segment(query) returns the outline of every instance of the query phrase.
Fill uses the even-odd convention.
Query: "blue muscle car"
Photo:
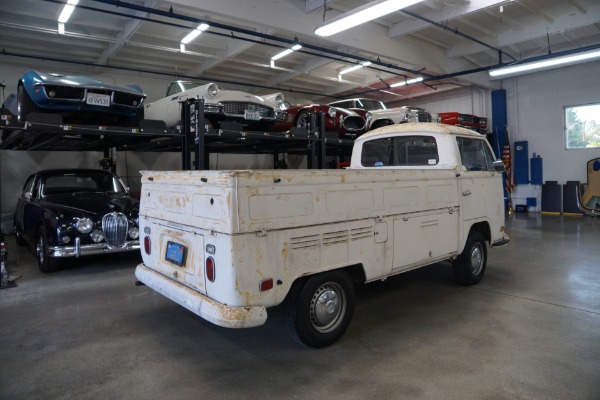
[[[17,95],[7,102],[7,108],[17,115],[18,120],[26,122],[28,113],[37,112],[46,112],[57,113],[61,115],[64,123],[89,124],[121,126],[136,126],[143,117],[144,108],[143,103],[146,96],[140,86],[134,84],[128,85],[118,85],[99,81],[89,77],[64,75],[31,71],[27,71],[18,82],[18,90]]]

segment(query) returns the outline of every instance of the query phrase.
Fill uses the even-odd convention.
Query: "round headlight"
[[[219,91],[218,85],[213,83],[209,84],[206,91],[207,95],[209,98],[213,98],[216,97]]]
[[[102,231],[100,230],[95,230],[91,232],[90,236],[92,240],[96,243],[98,243],[104,240],[104,235]]]
[[[138,105],[138,101],[137,100],[133,100],[132,104],[133,106],[137,106]]]
[[[56,96],[56,92],[54,90],[50,90],[48,93],[48,97],[53,98]]]
[[[66,244],[70,242],[71,238],[68,236],[64,236],[61,238],[62,242]]]
[[[328,115],[333,119],[337,118],[336,117],[336,109],[332,107],[331,106],[328,110]]]
[[[281,108],[284,104],[284,98],[283,94],[277,94],[275,98],[275,101],[277,105]]]
[[[131,238],[135,240],[139,238],[139,230],[137,227],[133,226],[129,229],[128,235],[129,233],[130,238]]]
[[[80,218],[75,224],[75,226],[78,231],[85,234],[85,233],[89,233],[92,229],[93,227],[93,223],[91,219],[87,218]]]

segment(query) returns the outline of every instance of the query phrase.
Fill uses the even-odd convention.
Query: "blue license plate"
[[[178,266],[182,266],[185,262],[187,251],[187,247],[178,243],[169,241],[167,243],[167,247],[165,256],[165,260],[174,264]]]

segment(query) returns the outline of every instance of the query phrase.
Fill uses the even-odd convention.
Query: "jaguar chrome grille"
[[[125,245],[128,232],[128,221],[126,216],[122,213],[113,212],[105,215],[102,220],[102,227],[105,236],[105,240],[109,247],[121,247]]]
[[[224,114],[231,116],[244,117],[244,111],[258,111],[261,117],[271,119],[275,117],[273,109],[269,107],[254,103],[238,102],[222,102]]]

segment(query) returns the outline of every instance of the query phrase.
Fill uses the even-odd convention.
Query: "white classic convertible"
[[[223,121],[233,121],[241,123],[245,129],[256,130],[271,130],[275,121],[284,121],[286,113],[281,109],[285,97],[280,93],[259,96],[240,91],[222,89],[215,83],[202,84],[198,82],[186,81],[174,81],[169,86],[165,97],[152,103],[146,104],[145,109],[145,119],[161,120],[166,123],[167,128],[172,128],[180,124],[181,118],[181,105],[184,100],[197,98],[204,99],[204,111],[206,119],[212,127],[218,128]]]

